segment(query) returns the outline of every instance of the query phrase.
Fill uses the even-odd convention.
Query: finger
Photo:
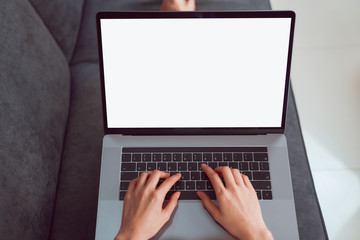
[[[254,189],[248,177],[249,176],[247,176],[243,174],[241,174],[242,176],[243,181],[246,187]]]
[[[160,178],[165,178],[169,177],[170,174],[168,173],[162,172],[164,171],[160,171],[156,169],[151,173],[151,174],[147,183],[146,182],[146,187],[151,187],[149,188],[155,189],[158,183]]]
[[[179,173],[176,174],[166,179],[157,189],[158,192],[165,196],[167,193],[176,182],[181,178],[181,174]]]
[[[165,212],[170,218],[170,216],[176,207],[178,203],[178,200],[180,196],[180,192],[176,192],[172,194],[169,200],[169,201],[165,207],[164,206],[163,212]]]
[[[240,171],[237,169],[231,169],[232,173],[234,177],[235,183],[240,186],[244,186],[244,182],[241,175]]]
[[[132,192],[135,188],[139,179],[140,178],[135,178],[137,179],[132,179],[134,180],[130,181],[127,191],[128,192]]]
[[[226,187],[235,186],[236,183],[235,182],[234,177],[232,173],[232,172],[228,166],[224,166],[222,167],[216,167],[214,171],[218,173],[221,173],[224,179],[226,186]]]
[[[215,220],[217,220],[219,216],[220,212],[219,207],[211,201],[210,197],[205,193],[200,191],[196,193],[201,200],[203,205]]]
[[[203,170],[208,177],[213,187],[217,197],[220,192],[221,191],[225,189],[225,188],[221,180],[219,175],[215,172],[214,173],[213,169],[205,164],[201,164],[201,166]]]
[[[141,176],[139,177],[137,182],[137,186],[144,186],[148,179],[150,175],[150,173],[148,172],[143,172],[139,175]]]

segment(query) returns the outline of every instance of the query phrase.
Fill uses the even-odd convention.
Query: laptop
[[[299,239],[286,140],[284,133],[288,93],[295,13],[290,11],[244,11],[240,12],[98,12],[97,23],[105,135],[103,141],[96,232],[96,239],[114,239],[121,225],[123,201],[129,181],[139,176],[141,172],[157,169],[173,173],[182,172],[182,179],[168,192],[181,191],[181,196],[177,207],[169,220],[153,239],[233,239],[224,229],[213,220],[196,195],[196,191],[204,191],[216,202],[216,197],[209,181],[200,168],[202,162],[212,167],[225,166],[238,169],[249,177],[257,193],[265,222],[275,239]]]

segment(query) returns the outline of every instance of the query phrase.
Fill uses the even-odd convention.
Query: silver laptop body
[[[122,153],[124,149],[165,148],[238,148],[267,147],[272,199],[259,199],[265,222],[275,239],[299,239],[291,179],[286,139],[284,133],[295,15],[290,11],[270,12],[101,12],[97,14],[97,21],[105,132],[102,155],[96,230],[96,239],[114,239],[121,225],[123,202],[120,195]],[[181,200],[169,221],[153,239],[233,239],[222,227],[215,222],[203,207],[200,200]]]

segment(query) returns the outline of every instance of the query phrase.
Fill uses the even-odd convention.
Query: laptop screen
[[[146,19],[142,18],[100,19],[102,51],[107,127],[112,128],[281,128],[283,120],[285,91],[291,27],[291,17],[287,18],[156,18]]]

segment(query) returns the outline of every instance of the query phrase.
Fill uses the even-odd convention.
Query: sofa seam
[[[85,6],[85,1],[87,0],[84,0],[82,4],[79,28],[77,32],[76,42],[71,54],[71,56],[68,62],[69,70],[70,85],[69,90],[69,95],[68,112],[67,117],[66,124],[63,135],[63,141],[59,167],[56,187],[54,204],[53,206],[52,215],[49,232],[48,235],[48,239],[51,239],[51,236],[54,228],[55,216],[57,205],[58,194],[59,190],[59,186],[61,175],[63,163],[65,146],[70,119],[71,110],[72,94],[72,75],[70,67],[71,66],[70,64],[72,60],[78,41],[82,24],[83,13]]]
[[[43,24],[43,26],[44,26],[51,37],[62,54],[67,63],[69,64],[69,62],[63,50],[58,42],[53,35],[48,27],[45,23],[43,19],[37,10],[34,6],[29,0],[28,2],[32,8]]]
[[[83,17],[84,19],[84,14],[83,14],[85,9],[86,1],[87,0],[83,0],[81,12],[79,28],[77,32],[77,34],[75,44],[73,49],[72,50],[71,55],[69,61],[69,66],[71,66],[73,61],[74,55],[76,51],[74,50],[76,49],[79,42],[80,32],[82,28],[84,20]]]

